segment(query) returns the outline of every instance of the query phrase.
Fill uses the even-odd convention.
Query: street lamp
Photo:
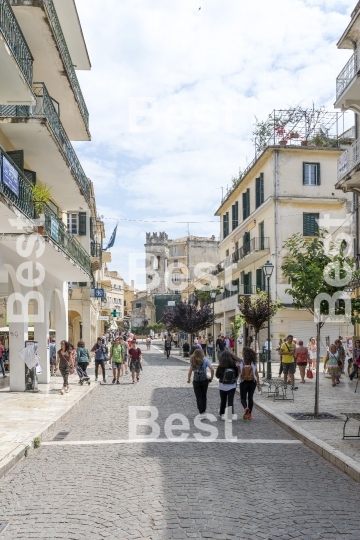
[[[71,299],[73,294],[73,290],[71,286],[69,286],[68,291],[69,299]]]
[[[215,323],[214,312],[214,308],[216,296],[217,295],[216,290],[211,290],[210,295],[212,300],[213,308],[213,333],[212,331],[213,337],[213,343],[212,358],[212,362],[215,363],[215,329],[214,325]]]
[[[268,302],[268,306],[270,307],[270,279],[272,275],[274,269],[274,265],[268,260],[264,266],[263,265],[263,270],[264,274],[267,279]],[[267,351],[267,379],[271,379],[272,376],[271,371],[271,358],[270,335],[270,316],[269,314],[268,324],[268,328]],[[269,311],[270,313],[270,308]]]

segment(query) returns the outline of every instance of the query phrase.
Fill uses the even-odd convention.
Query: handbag
[[[313,379],[313,373],[311,369],[309,368],[308,368],[306,373],[306,377],[309,379]]]

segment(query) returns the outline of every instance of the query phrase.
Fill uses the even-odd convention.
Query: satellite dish
[[[321,133],[327,136],[328,132],[328,129],[322,124],[320,124],[320,129]]]

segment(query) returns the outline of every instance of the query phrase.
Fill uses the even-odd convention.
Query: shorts
[[[120,369],[122,364],[121,362],[116,362],[112,361],[112,368],[115,369]]]
[[[140,362],[137,360],[131,360],[130,363],[130,370],[131,372],[140,373]]]
[[[306,366],[307,364],[307,362],[298,362],[297,365],[300,366]]]
[[[295,362],[287,363],[282,362],[283,370],[284,375],[291,374],[295,374]]]

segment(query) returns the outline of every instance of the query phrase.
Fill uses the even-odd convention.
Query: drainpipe
[[[278,202],[279,184],[279,150],[274,150],[274,222],[275,244],[275,288],[274,286],[275,294],[275,299],[279,298],[278,297],[277,291],[279,268],[278,269],[279,260],[279,237],[278,239],[279,231],[279,219],[278,214],[279,206]]]

